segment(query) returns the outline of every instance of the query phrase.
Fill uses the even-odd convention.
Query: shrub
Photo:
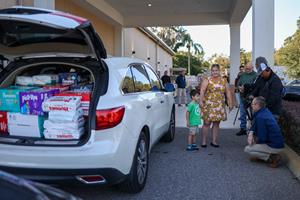
[[[300,102],[283,101],[283,110],[282,115],[280,118],[279,124],[280,124],[285,140],[286,144],[295,151],[299,156],[300,154]]]

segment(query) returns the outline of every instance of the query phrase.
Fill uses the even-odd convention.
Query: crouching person
[[[277,122],[270,111],[266,107],[266,103],[264,97],[259,96],[253,99],[251,106],[254,112],[252,126],[248,135],[248,146],[245,147],[245,152],[251,155],[250,160],[253,161],[264,161],[271,167],[275,168],[279,165],[281,158],[279,153],[283,150],[284,146],[284,140]]]

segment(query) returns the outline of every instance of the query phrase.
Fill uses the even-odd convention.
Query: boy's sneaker
[[[196,144],[192,144],[192,148],[195,150],[199,150],[199,148]]]
[[[194,151],[194,149],[192,145],[188,145],[186,149],[186,151]]]

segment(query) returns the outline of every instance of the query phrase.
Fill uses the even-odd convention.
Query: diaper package
[[[36,75],[32,77],[33,83],[35,85],[52,85],[58,83],[59,79],[58,75],[50,74],[52,75]]]
[[[33,80],[31,76],[17,76],[16,79],[16,85],[23,86],[32,86],[33,84]]]
[[[20,112],[24,114],[40,115],[44,115],[44,113],[42,109],[42,103],[47,99],[59,92],[59,90],[58,89],[50,90],[40,89],[36,89],[38,90],[35,90],[20,92],[19,97],[20,95]]]
[[[68,97],[64,96],[55,96],[51,97],[43,102],[42,107],[44,112],[55,111],[59,111],[72,112],[78,110],[81,104],[81,97],[76,97],[72,96]]]
[[[46,139],[57,139],[66,140],[75,139],[79,139],[84,132],[84,128],[83,127],[76,131],[72,131],[59,129],[47,129],[44,131],[44,135]]]

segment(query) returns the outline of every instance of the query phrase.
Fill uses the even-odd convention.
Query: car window
[[[136,66],[132,66],[132,73],[134,81],[135,91],[136,92],[150,91],[151,87],[149,79],[148,79],[146,71],[144,67],[139,65],[134,65]]]
[[[151,86],[151,90],[154,91],[160,91],[162,88],[159,80],[157,76],[150,67],[145,66],[146,70],[148,74],[148,76],[150,80]]]
[[[135,92],[134,91],[134,81],[132,75],[131,68],[128,68],[128,69],[125,76],[123,81],[122,90],[124,94],[131,93]]]

